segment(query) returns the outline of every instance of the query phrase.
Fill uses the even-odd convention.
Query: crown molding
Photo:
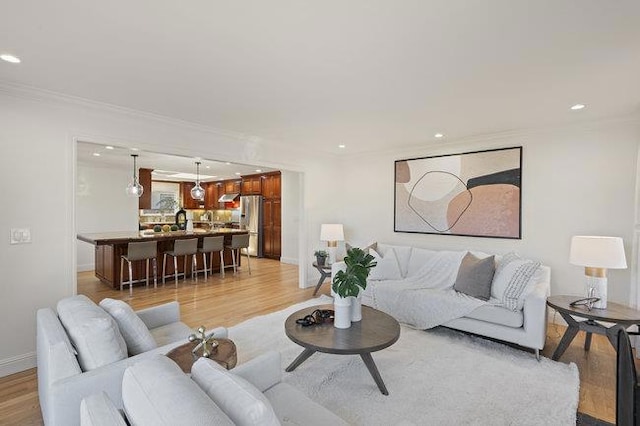
[[[355,157],[360,159],[369,157],[388,156],[392,158],[402,158],[406,156],[416,155],[416,152],[434,154],[450,152],[452,148],[469,148],[469,145],[482,144],[482,148],[490,148],[499,147],[506,143],[513,144],[513,139],[521,139],[551,134],[569,135],[577,132],[594,131],[604,127],[616,125],[635,124],[640,132],[640,110],[635,112],[592,120],[585,120],[577,122],[554,125],[516,129],[512,129],[496,132],[475,134],[467,136],[437,141],[429,141],[423,144],[409,144],[387,149],[345,155],[342,159],[352,161]]]

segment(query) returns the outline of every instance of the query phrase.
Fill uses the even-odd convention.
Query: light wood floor
[[[252,275],[242,272],[235,276],[230,272],[223,280],[217,273],[205,282],[201,275],[197,284],[189,280],[185,283],[180,282],[178,290],[174,288],[172,280],[163,288],[160,282],[158,289],[148,288],[134,288],[133,297],[127,292],[114,291],[102,284],[89,272],[78,274],[78,292],[86,295],[96,302],[108,297],[126,300],[135,310],[175,300],[181,304],[182,321],[193,327],[204,325],[208,328],[221,325],[229,327],[251,317],[273,312],[312,297],[313,288],[301,289],[297,288],[298,276],[298,267],[264,259],[255,259],[252,263]],[[579,411],[614,424],[615,418],[615,352],[604,336],[594,335],[590,352],[583,351],[584,334],[580,333],[560,360],[576,363],[581,374]],[[36,370],[32,369],[0,379],[0,425],[43,425],[37,394]],[[549,324],[547,343],[542,355],[550,357],[564,332],[564,327]],[[329,294],[329,282],[322,286],[320,293]]]

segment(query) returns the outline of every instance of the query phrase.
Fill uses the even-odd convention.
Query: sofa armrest
[[[121,389],[123,375],[126,368],[140,361],[159,354],[166,354],[172,349],[185,343],[186,341],[175,342],[138,355],[79,374],[61,379],[51,384],[47,390],[48,404],[50,408],[47,424],[55,426],[60,425],[79,425],[80,405],[82,399],[101,390],[107,394],[116,407],[123,408]]]
[[[121,412],[118,410],[105,392],[102,392],[85,397],[81,402],[80,407],[80,426],[127,426],[126,422],[123,418]]]
[[[546,301],[550,291],[550,272],[548,267],[542,266],[545,270],[542,279],[537,282],[532,290],[525,299],[523,311],[524,322],[523,327],[526,333],[532,336],[535,341],[535,346],[539,349],[543,349],[546,340],[547,320],[547,308]]]
[[[231,372],[247,380],[262,392],[281,382],[282,375],[281,358],[280,353],[275,351],[269,351],[234,368]]]
[[[140,319],[144,322],[148,329],[152,329],[180,321],[180,310],[179,303],[175,301],[160,305],[137,311],[136,313]]]

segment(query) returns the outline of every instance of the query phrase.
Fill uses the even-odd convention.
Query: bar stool
[[[197,274],[194,274],[196,267],[196,257],[198,250],[198,238],[193,238],[191,239],[183,239],[175,240],[173,250],[165,252],[163,259],[163,270],[162,272],[163,284],[165,283],[166,273],[167,256],[172,256],[174,261],[174,269],[175,283],[176,289],[178,284],[178,269],[177,258],[180,256],[184,256],[184,280],[186,283],[187,261],[187,256],[191,256],[192,262],[192,266],[191,270],[193,275],[194,275],[197,283]]]
[[[128,273],[130,294],[132,294],[133,275],[132,272],[132,262],[142,260],[146,260],[146,286],[149,287],[149,260],[152,259],[153,261],[154,288],[157,288],[157,241],[149,241],[145,242],[134,242],[128,243],[127,250],[127,254],[121,256],[120,281],[120,290],[123,291],[123,284],[124,262],[128,262]]]
[[[238,234],[232,235],[231,244],[225,247],[231,250],[233,263],[234,274],[237,273],[237,265],[235,253],[237,249],[238,255],[238,261],[240,254],[240,249],[247,248],[247,262],[248,266],[249,274],[251,274],[250,257],[248,249],[249,245],[249,233],[245,234]]]
[[[224,236],[216,236],[212,237],[204,237],[203,242],[202,248],[198,248],[198,252],[202,253],[203,262],[204,268],[204,276],[206,281],[208,269],[207,262],[207,258],[206,254],[209,253],[210,255],[210,263],[211,273],[213,276],[213,252],[220,252],[220,269],[221,277],[225,278],[224,277],[224,258],[223,254],[224,246]]]

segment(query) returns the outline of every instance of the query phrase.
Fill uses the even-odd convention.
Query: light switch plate
[[[31,243],[31,239],[30,228],[12,228],[10,231],[10,244],[22,244]]]

